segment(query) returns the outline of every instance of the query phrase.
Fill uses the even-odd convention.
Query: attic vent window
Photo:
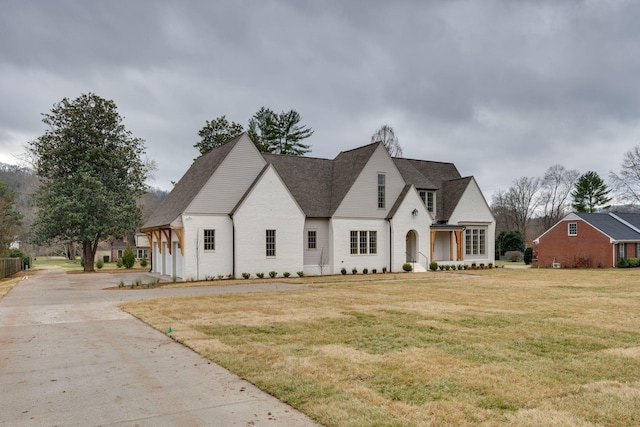
[[[571,236],[577,236],[577,223],[568,223],[568,235]]]

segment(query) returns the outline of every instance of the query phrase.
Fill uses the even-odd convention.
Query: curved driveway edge
[[[313,421],[299,412],[118,309],[118,302],[144,298],[177,295],[250,291],[300,289],[300,286],[279,284],[245,285],[145,290],[141,291],[101,290],[109,286],[115,286],[123,276],[126,284],[137,277],[131,273],[121,275],[104,273],[69,275],[57,270],[41,270],[22,281],[0,301],[0,426],[318,426]]]

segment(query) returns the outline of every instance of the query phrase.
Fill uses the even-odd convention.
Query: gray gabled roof
[[[447,220],[448,221],[459,202],[464,192],[467,188],[472,179],[471,177],[464,177],[466,178],[455,179],[443,182],[442,189],[443,197],[441,198],[442,202],[442,206],[438,210],[438,215],[439,219]]]
[[[244,133],[221,146],[213,149],[196,159],[192,165],[157,209],[153,213],[143,226],[142,229],[156,227],[163,227],[168,226],[186,210],[190,204],[236,144],[245,134]]]
[[[392,158],[404,180],[408,184],[413,184],[418,190],[437,190],[438,188],[429,178],[417,170],[409,159],[401,158]]]
[[[333,163],[331,160],[325,159],[269,154],[263,153],[263,156],[268,163],[272,164],[307,217],[320,218],[326,218],[331,216],[331,190]]]
[[[576,212],[575,214],[583,220],[591,225],[615,241],[640,241],[640,233],[617,219],[614,216],[607,213],[586,213]],[[624,214],[613,214],[620,217]],[[630,215],[639,215],[637,214],[627,214]],[[630,219],[637,220],[636,218],[632,218]]]
[[[462,178],[454,164],[450,163],[411,159],[394,158],[395,163],[404,179],[407,184],[413,184],[418,190],[432,190],[436,191],[436,210],[435,215],[437,221],[448,221],[451,214],[457,205],[468,183],[471,178]]]
[[[330,208],[330,217],[336,211],[366,164],[381,142],[377,142],[351,150],[342,152],[333,160],[332,187],[331,203]]]

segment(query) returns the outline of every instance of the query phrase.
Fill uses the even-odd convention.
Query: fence
[[[22,269],[22,258],[0,258],[0,279],[8,277],[18,272]]]

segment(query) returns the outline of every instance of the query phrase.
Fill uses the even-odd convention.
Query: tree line
[[[521,177],[514,180],[508,189],[497,191],[492,197],[491,209],[497,221],[497,232],[506,231],[517,231],[522,235],[525,241],[529,241],[543,233],[572,211],[592,213],[611,209],[611,202],[615,201],[628,206],[618,208],[635,209],[640,205],[640,146],[636,146],[624,154],[619,172],[610,172],[608,184],[596,172],[591,171],[581,174],[576,170],[569,170],[561,165],[554,165],[548,168],[542,177]]]

